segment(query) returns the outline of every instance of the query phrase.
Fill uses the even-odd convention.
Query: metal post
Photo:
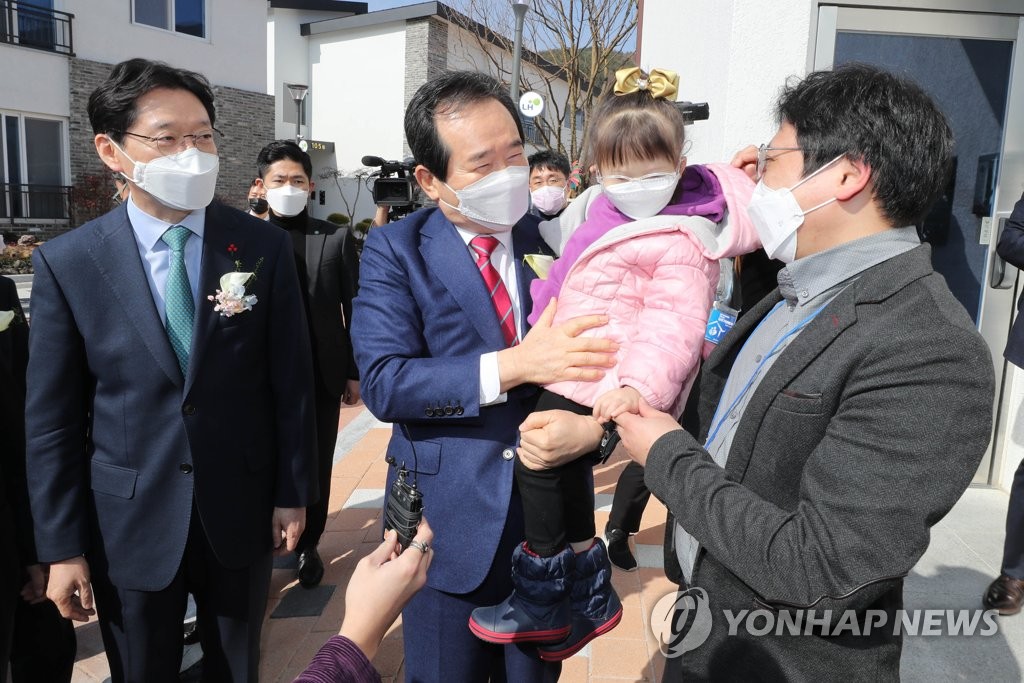
[[[301,139],[301,124],[302,104],[303,100],[300,99],[295,100],[297,109],[296,118],[296,130],[295,134],[296,142],[297,144]]]
[[[523,28],[525,15],[529,9],[529,1],[519,0],[513,2],[513,10],[515,14],[516,21],[513,54],[513,59],[510,94],[514,104],[518,106],[520,74]]]

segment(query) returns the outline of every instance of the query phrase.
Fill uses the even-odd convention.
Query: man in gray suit
[[[953,138],[943,115],[917,85],[869,66],[853,65],[814,74],[784,89],[777,108],[780,127],[770,143],[738,159],[751,162],[759,182],[749,209],[769,255],[788,264],[778,275],[779,287],[744,316],[708,359],[690,399],[685,431],[669,416],[642,404],[639,414],[617,415],[618,433],[632,458],[645,466],[645,483],[675,517],[667,524],[666,571],[695,602],[680,601],[675,624],[683,626],[668,653],[665,680],[823,680],[840,675],[851,680],[899,680],[903,579],[929,545],[929,529],[946,514],[969,484],[989,440],[994,380],[990,355],[972,321],[931,266],[929,246],[920,244],[914,226],[946,182]],[[558,414],[534,414],[523,426],[521,457],[537,468],[592,448],[602,429]],[[761,610],[752,630],[737,616]]]

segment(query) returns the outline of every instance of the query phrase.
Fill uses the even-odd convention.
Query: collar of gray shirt
[[[855,277],[865,270],[921,245],[915,226],[888,229],[866,237],[842,244],[825,251],[810,255],[792,262],[777,274],[780,292],[788,304],[804,306],[815,300],[822,294]]]

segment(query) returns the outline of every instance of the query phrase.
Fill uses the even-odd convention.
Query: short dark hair
[[[531,172],[536,169],[548,169],[560,172],[567,177],[571,174],[571,168],[569,160],[564,155],[552,150],[541,150],[528,157]]]
[[[164,88],[188,91],[198,98],[206,110],[212,127],[215,122],[214,96],[208,80],[199,73],[173,67],[163,62],[134,58],[117,64],[104,82],[91,93],[87,107],[88,115],[94,134],[108,134],[119,143],[123,141],[124,133],[134,124],[137,114],[136,104],[139,98],[156,88]]]
[[[415,159],[437,177],[447,181],[450,152],[441,140],[437,128],[437,115],[453,114],[468,105],[491,99],[497,100],[506,108],[516,125],[519,136],[523,139],[523,130],[517,109],[504,85],[493,77],[482,73],[466,71],[447,72],[427,82],[419,88],[409,103],[405,113],[404,124],[406,138]]]
[[[951,167],[953,135],[946,118],[920,86],[908,79],[867,64],[849,63],[830,71],[812,72],[803,79],[786,85],[780,95],[776,111],[780,123],[787,122],[795,128],[798,143],[804,153],[804,174],[809,174],[838,156],[844,155],[870,167],[873,196],[886,218],[895,226],[914,225],[926,214],[946,184]]]
[[[287,159],[301,164],[308,179],[312,179],[312,164],[309,155],[300,148],[293,140],[276,140],[265,146],[259,153],[257,157],[257,168],[259,177],[264,178],[267,170],[271,165],[279,161]]]
[[[604,94],[591,115],[588,137],[587,165],[621,164],[625,162],[663,157],[671,161],[671,157],[681,155],[685,139],[683,116],[673,100],[653,97],[649,90],[643,89],[629,94],[617,95],[611,90]],[[647,78],[647,74],[641,71],[641,78]]]

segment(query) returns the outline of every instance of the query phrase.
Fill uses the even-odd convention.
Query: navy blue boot
[[[540,658],[545,661],[561,661],[570,657],[595,638],[610,631],[618,625],[622,615],[622,605],[611,583],[611,566],[604,543],[597,537],[589,549],[575,556],[570,597],[571,607],[571,632],[564,641],[552,644],[543,645],[538,648]]]
[[[541,557],[530,551],[524,542],[514,550],[512,572],[513,592],[507,599],[497,605],[476,608],[469,618],[469,629],[483,641],[499,644],[532,642],[537,643],[552,643],[564,640],[570,634],[569,579],[575,555],[570,547],[551,557]]]

